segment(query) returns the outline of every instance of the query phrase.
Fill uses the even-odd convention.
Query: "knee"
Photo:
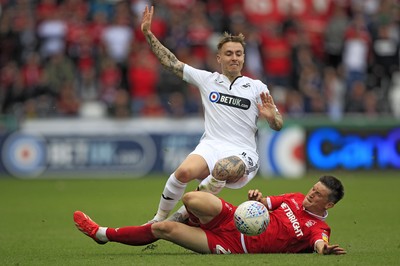
[[[192,192],[188,192],[183,195],[182,199],[182,203],[186,206],[190,206],[190,204],[195,198],[196,200],[196,196],[198,191],[190,191]]]
[[[209,193],[201,191],[192,191],[184,194],[182,198],[182,202],[185,206],[188,211],[192,213],[196,212],[200,209],[201,209],[208,196],[213,195]]]
[[[187,183],[194,179],[193,178],[193,177],[191,169],[189,167],[181,166],[175,171],[175,176],[180,182]]]
[[[158,238],[162,239],[166,239],[168,240],[174,230],[175,225],[176,226],[174,222],[168,221],[164,221],[162,222],[154,223],[151,228],[153,235]]]
[[[212,175],[217,179],[223,181],[225,180],[228,183],[233,183],[243,177],[245,173],[246,167],[245,163],[237,156],[231,156],[217,161],[212,172]]]

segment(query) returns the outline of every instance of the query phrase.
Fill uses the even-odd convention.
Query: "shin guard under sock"
[[[152,243],[158,240],[153,234],[151,228],[152,224],[148,224],[140,226],[130,226],[118,228],[107,228],[106,235],[109,241],[121,243],[128,245],[136,246],[145,245]]]

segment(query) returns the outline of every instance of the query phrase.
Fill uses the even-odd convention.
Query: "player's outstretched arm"
[[[154,5],[149,9],[147,5],[144,11],[142,19],[141,29],[146,39],[149,44],[151,49],[156,56],[159,60],[162,65],[168,70],[177,75],[178,77],[183,78],[183,71],[184,63],[178,60],[174,54],[164,46],[160,42],[154,35],[151,31],[151,27],[152,17],[154,13]]]
[[[332,255],[330,254],[337,255],[342,255],[347,253],[345,250],[338,245],[330,245],[326,243],[323,241],[318,241],[316,244],[316,250],[318,254],[327,255]]]
[[[257,105],[260,113],[261,117],[264,117],[268,122],[269,126],[273,129],[278,131],[282,128],[283,124],[283,120],[282,116],[277,110],[272,97],[271,95],[264,92],[260,94],[261,102],[261,103]]]

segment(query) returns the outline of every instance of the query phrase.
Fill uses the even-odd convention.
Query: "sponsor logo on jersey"
[[[295,235],[298,237],[304,236],[303,235],[303,233],[301,229],[300,224],[297,218],[293,212],[290,207],[287,203],[283,203],[282,202],[281,207],[285,213],[290,222],[291,223],[294,230]]]
[[[295,199],[292,198],[291,200],[294,204],[296,207],[298,211],[300,208],[298,204],[295,200]]]
[[[213,91],[215,92],[211,92],[209,96],[209,100],[213,103],[215,103],[233,107],[238,108],[245,110],[249,109],[251,104],[250,100],[243,98],[231,95],[221,93],[217,92]]]

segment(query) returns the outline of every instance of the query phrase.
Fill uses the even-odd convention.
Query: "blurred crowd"
[[[309,114],[323,114],[338,120],[349,113],[367,116],[386,115],[400,117],[400,76],[399,72],[400,16],[400,4],[398,0],[161,0],[154,1],[140,0],[121,1],[115,0],[0,0],[0,102],[1,114],[9,114],[21,119],[55,117],[107,117],[118,118],[141,117],[185,117],[203,115],[198,90],[163,69],[150,50],[140,30],[141,15],[146,5],[156,5],[152,28],[155,35],[182,61],[195,67],[212,71],[220,71],[215,58],[217,41],[224,31],[234,34],[243,33],[246,38],[246,59],[243,74],[261,80],[267,84],[283,116],[300,117]]]

